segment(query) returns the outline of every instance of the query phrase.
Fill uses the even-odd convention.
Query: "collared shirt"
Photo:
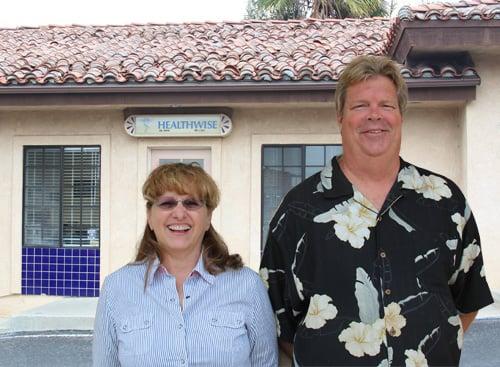
[[[128,367],[163,366],[277,366],[277,343],[274,317],[264,285],[258,275],[250,269],[228,270],[215,276],[206,271],[201,256],[196,266],[184,284],[184,300],[181,308],[174,277],[156,261],[151,268],[146,289],[144,283],[147,263],[129,264],[108,276],[105,280],[98,304],[95,322],[93,346],[93,365],[105,367],[119,366]]]
[[[272,220],[261,266],[261,275],[268,285],[270,298],[278,321],[278,334],[281,339],[294,344],[294,365],[302,366],[457,366],[459,361],[463,335],[459,314],[473,312],[493,302],[485,277],[478,230],[471,212],[460,190],[452,181],[401,160],[399,175],[379,212],[347,179],[334,158],[328,168],[304,181],[289,192]]]

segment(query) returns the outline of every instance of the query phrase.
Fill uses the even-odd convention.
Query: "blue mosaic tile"
[[[99,295],[99,273],[100,267],[99,261],[100,255],[98,249],[60,248],[23,248],[21,280],[23,294],[39,294],[58,295],[84,297],[95,297]]]

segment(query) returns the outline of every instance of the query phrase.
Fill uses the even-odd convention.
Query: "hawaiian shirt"
[[[400,170],[380,212],[346,179],[334,157],[330,165],[292,189],[286,196],[271,222],[267,241],[262,260],[260,273],[267,286],[276,317],[279,338],[294,345],[294,366],[458,366],[463,339],[463,331],[459,314],[473,312],[493,302],[485,277],[478,230],[469,206],[459,188],[448,179],[400,160]]]

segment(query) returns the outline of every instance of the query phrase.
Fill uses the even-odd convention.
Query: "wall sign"
[[[230,134],[232,127],[232,122],[228,116],[224,114],[209,114],[205,115],[195,114],[190,115],[186,114],[174,114],[170,115],[134,115],[130,116],[125,120],[124,125],[126,132],[130,135],[136,137],[183,137],[206,136],[213,136],[224,137]]]

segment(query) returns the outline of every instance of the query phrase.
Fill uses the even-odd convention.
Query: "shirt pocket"
[[[214,312],[209,315],[210,334],[214,345],[224,351],[230,351],[234,353],[238,351],[241,352],[245,350],[249,347],[249,341],[246,327],[244,314],[240,312],[218,311],[219,312]]]
[[[118,323],[117,331],[119,343],[119,354],[126,355],[139,355],[147,352],[153,339],[152,331],[153,319],[151,314],[144,315],[136,315],[122,318]]]

